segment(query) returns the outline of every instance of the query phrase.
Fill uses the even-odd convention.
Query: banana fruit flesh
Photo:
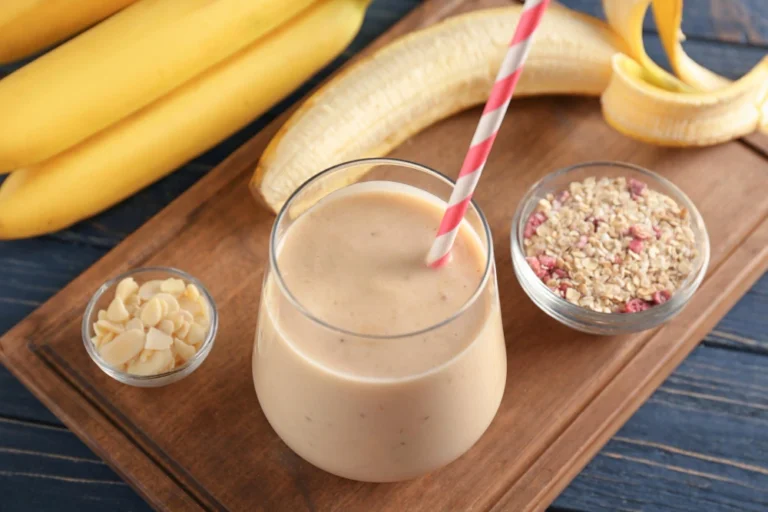
[[[18,0],[3,0],[0,4],[0,64],[11,62],[28,56],[64,39],[113,14],[137,0],[72,0],[64,2],[60,1]]]
[[[350,159],[384,155],[412,135],[441,119],[486,100],[507,47],[509,38],[522,12],[521,5],[472,12],[455,17],[408,35],[351,65],[315,93],[293,115],[271,142],[260,160],[251,184],[252,193],[276,212],[293,191],[308,178],[331,166]],[[576,94],[598,96],[607,86],[611,72],[611,56],[624,48],[622,41],[600,20],[553,5],[543,19],[516,91],[517,96],[536,94]],[[335,183],[328,188],[339,188],[347,183]]]
[[[56,155],[144,107],[265,35],[310,5],[313,0],[289,0],[278,2],[271,0],[148,0],[129,7],[95,28],[44,55],[0,81],[0,172],[38,163]]]
[[[172,171],[201,152],[224,139],[275,104],[338,55],[349,44],[361,25],[368,0],[322,0],[269,35],[204,73],[142,111],[121,121],[84,142],[40,164],[12,172],[0,186],[0,240],[35,236],[64,228],[111,206]]]

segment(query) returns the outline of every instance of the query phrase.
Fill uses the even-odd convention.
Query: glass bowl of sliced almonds
[[[208,356],[215,340],[218,324],[218,315],[214,300],[203,284],[188,273],[169,267],[147,267],[129,271],[108,281],[97,290],[86,307],[82,324],[82,337],[87,352],[100,369],[119,382],[138,387],[159,387],[178,381],[195,371]]]

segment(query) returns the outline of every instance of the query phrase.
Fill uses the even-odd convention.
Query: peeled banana
[[[251,183],[252,193],[276,212],[293,191],[306,179],[328,167],[350,159],[384,155],[407,138],[433,123],[468,107],[483,103],[487,98],[512,33],[522,11],[521,5],[472,12],[452,18],[404,37],[350,66],[311,96],[293,115],[271,142],[260,160]],[[607,86],[611,72],[611,56],[625,48],[622,42],[602,21],[553,5],[543,19],[516,91],[517,96],[533,94],[570,94],[599,95]]]
[[[739,81],[731,83],[693,62],[683,51],[679,41],[682,0],[602,0],[608,23],[553,5],[543,19],[516,92],[516,97],[531,94],[579,94],[600,95],[605,119],[620,132],[637,139],[662,145],[683,146],[715,144],[749,133],[768,121],[768,62],[764,62]],[[267,147],[256,169],[250,185],[253,195],[276,212],[300,184],[322,170],[347,160],[384,155],[404,140],[429,125],[460,110],[484,102],[521,11],[519,6],[472,12],[405,36],[353,65],[318,90],[292,116]],[[661,35],[678,78],[656,65],[645,52],[642,35],[642,21],[652,1]],[[318,197],[347,183],[325,181],[324,189],[315,191]]]
[[[0,172],[38,163],[60,153],[151,103],[269,32],[307,7],[313,0],[287,0],[279,2],[272,0],[146,0],[129,7],[95,28],[53,50],[0,81]]]
[[[137,0],[71,0],[66,2],[58,1],[23,0],[3,0],[0,4],[0,64],[11,62],[28,56],[64,39],[113,14]]]
[[[361,24],[368,0],[321,0],[277,30],[189,82],[147,108],[119,122],[84,142],[43,163],[14,172],[0,185],[0,239],[29,237],[61,229],[107,208],[167,174],[196,155],[219,142],[279,101],[342,51],[356,34]]]

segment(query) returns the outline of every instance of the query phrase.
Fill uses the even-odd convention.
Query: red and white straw
[[[427,257],[427,264],[434,268],[444,265],[449,259],[451,249],[482,172],[522,71],[523,65],[528,55],[534,33],[550,0],[525,0],[523,10],[507,53],[502,63],[494,84],[461,169],[434,241]]]

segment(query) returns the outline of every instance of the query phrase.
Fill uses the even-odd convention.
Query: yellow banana
[[[122,9],[137,0],[71,0],[66,2],[58,1],[24,0],[3,0],[0,4],[0,64],[14,61],[26,57],[73,35]]]
[[[362,21],[368,0],[322,0],[277,30],[189,82],[147,108],[136,113],[84,142],[41,164],[11,173],[0,187],[0,239],[29,237],[61,229],[109,207],[158,179],[243,126],[284,97],[341,52],[356,34]]]
[[[656,64],[647,54],[644,47],[642,29],[643,31],[643,20],[651,0],[603,0],[603,9],[608,23],[616,33],[620,35],[629,47],[628,55],[637,61],[646,71],[646,79],[657,86],[670,91],[685,92],[693,92],[695,89],[678,79]],[[675,4],[675,0],[664,0]]]
[[[733,139],[755,131],[768,121],[768,74],[768,57],[745,76],[733,83],[703,68],[686,55],[680,43],[680,27],[682,19],[682,0],[602,0],[610,25],[622,35],[630,48],[632,60],[625,56],[616,56],[613,66],[614,72],[609,86],[602,97],[603,114],[608,123],[622,133],[641,140],[661,145],[678,146],[709,145]],[[653,6],[660,36],[673,68],[683,81],[677,80],[650,60],[644,50],[642,36],[642,22],[649,5]]]
[[[636,139],[660,145],[682,146],[711,145],[745,135],[755,131],[766,114],[765,110],[768,93],[768,57],[740,80],[714,92],[676,93],[663,90],[650,83],[649,73],[636,62],[625,55],[618,54],[614,57],[612,78],[601,99],[604,117],[609,124],[617,130]]]
[[[150,0],[131,6],[91,31],[60,46],[0,81],[0,172],[43,161],[69,148],[151,103],[269,32],[308,6],[313,0],[222,0],[202,2],[198,0]],[[161,26],[151,27],[141,26],[140,20],[154,17],[154,12],[162,22]],[[176,11],[181,15],[169,18],[160,15],[167,10]],[[143,16],[134,15],[134,9],[147,14]]]
[[[252,193],[276,212],[292,192],[304,181],[321,170],[350,159],[383,155],[407,138],[440,119],[486,100],[507,45],[522,10],[520,5],[463,14],[406,36],[352,65],[327,83],[296,111],[271,142],[260,160],[251,184]],[[574,94],[599,95],[606,87],[611,73],[610,58],[624,46],[603,22],[561,7],[552,6],[543,19],[516,91],[517,96],[536,94]]]
[[[681,44],[683,36],[681,30],[683,7],[683,0],[653,0],[653,12],[660,38],[673,70],[682,81],[700,91],[706,91],[719,89],[727,85],[731,82],[701,66],[690,58],[684,51]]]

